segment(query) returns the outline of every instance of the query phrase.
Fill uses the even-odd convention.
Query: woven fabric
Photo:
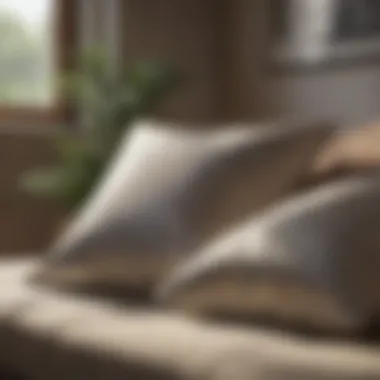
[[[372,380],[380,378],[380,349],[346,344],[313,342],[283,334],[239,327],[214,325],[192,320],[180,315],[123,305],[115,305],[103,300],[98,300],[87,297],[58,293],[28,285],[27,277],[35,270],[37,264],[31,260],[3,259],[0,264],[0,339],[2,343],[0,354],[0,363],[38,379],[123,380],[127,379],[140,380],[175,380],[179,379],[210,380],[299,380],[303,379],[324,380],[329,379]]]

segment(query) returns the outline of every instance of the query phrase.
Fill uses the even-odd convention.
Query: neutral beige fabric
[[[338,133],[336,135],[325,147],[318,156],[315,165],[315,171],[325,171],[332,168],[353,169],[367,165],[379,164],[380,160],[380,153],[377,142],[380,140],[380,126],[377,122],[376,124],[352,129],[344,129]]]
[[[52,292],[42,288],[31,288],[26,280],[36,269],[36,264],[29,260],[22,261],[3,259],[0,263],[0,336],[1,342],[0,365],[22,372],[35,379],[76,380],[123,380],[127,379],[140,380],[297,380],[377,380],[380,376],[380,350],[376,346],[368,347],[364,345],[313,340],[307,340],[287,334],[232,326],[222,326],[207,324],[179,315],[128,306],[115,306],[104,301]]]
[[[329,125],[296,126],[292,125],[243,126],[239,125],[224,126],[219,129],[198,128],[143,121],[137,124],[131,135],[126,136],[114,161],[104,179],[87,204],[50,252],[51,261],[44,273],[44,280],[66,285],[82,285],[91,283],[132,285],[139,287],[147,286],[160,277],[187,253],[250,212],[259,210],[288,191],[299,176],[310,168],[310,164],[318,149],[334,133],[334,128]]]
[[[238,226],[229,233],[212,243],[174,273],[172,278],[161,289],[162,296],[174,305],[199,313],[220,313],[234,316],[265,317],[278,321],[332,331],[350,331],[360,329],[373,317],[380,314],[380,233],[380,174],[374,173],[367,176],[336,182],[276,204],[260,217],[254,217]]]
[[[380,123],[350,129],[344,128],[340,130],[335,135],[330,141],[326,143],[316,156],[312,168],[311,173],[307,175],[301,180],[300,187],[309,187],[328,182],[338,179],[365,173],[372,170],[380,165],[380,150],[378,146],[378,142],[380,138]]]

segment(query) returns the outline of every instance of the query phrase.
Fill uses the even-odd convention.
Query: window
[[[337,15],[337,20],[336,27],[334,31],[334,38],[338,41],[348,41],[354,39],[361,39],[361,40],[380,37],[380,1],[376,0],[359,0],[361,1],[353,0],[341,0]]]
[[[73,43],[74,33],[73,13],[75,0],[0,0],[0,122],[7,121],[23,121],[52,122],[62,118],[68,113],[58,89],[58,79],[63,69],[67,68],[70,49]]]
[[[282,62],[312,64],[356,58],[372,58],[380,55],[380,0],[271,0],[271,7],[273,34],[275,41],[275,60]]]

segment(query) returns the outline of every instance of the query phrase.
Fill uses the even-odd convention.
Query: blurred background
[[[75,204],[62,202],[62,189],[70,187],[71,194],[85,194],[97,175],[83,180],[91,172],[78,157],[81,150],[76,141],[85,129],[88,140],[95,123],[103,132],[115,125],[118,131],[129,126],[134,118],[148,114],[183,122],[214,123],[242,121],[257,122],[269,119],[291,119],[307,123],[319,120],[329,120],[346,129],[376,123],[380,114],[380,1],[374,0],[129,0],[0,0],[0,252],[33,252],[45,247],[67,219]],[[58,158],[66,160],[58,167],[67,169],[68,160],[81,170],[58,175],[57,170],[27,181],[20,185],[20,178],[34,168],[51,166]],[[165,63],[178,72],[183,81],[168,92],[170,74],[155,62]],[[69,96],[61,87],[62,78],[76,77]],[[70,131],[70,145],[55,144],[66,131]],[[101,53],[89,60],[89,50]],[[118,79],[127,72],[124,83]]]

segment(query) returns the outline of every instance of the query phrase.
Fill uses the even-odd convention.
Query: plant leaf
[[[46,168],[36,169],[25,173],[20,177],[19,182],[19,186],[23,189],[29,193],[42,197],[55,198],[59,198],[64,196],[65,190],[65,183],[67,183],[67,177],[64,168],[60,167],[52,167],[50,168]]]

